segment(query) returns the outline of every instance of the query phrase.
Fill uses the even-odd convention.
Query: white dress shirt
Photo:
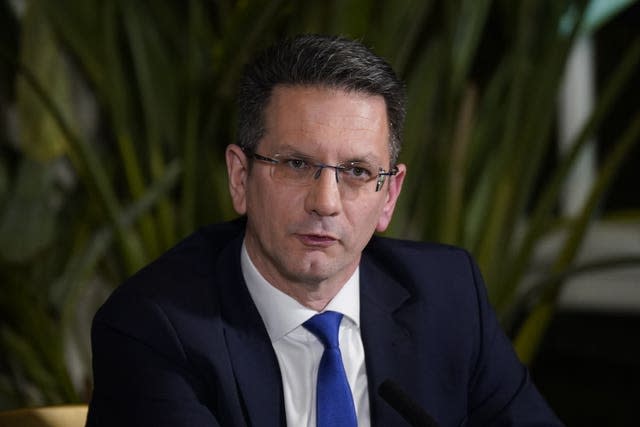
[[[249,291],[266,327],[278,360],[282,377],[287,425],[316,427],[316,386],[319,363],[324,350],[322,343],[301,325],[318,312],[304,306],[291,297],[269,284],[254,266],[243,243],[241,258],[242,272]],[[359,427],[370,427],[369,399],[363,346],[360,333],[359,302],[359,269],[352,276],[325,309],[344,314],[339,330],[339,344],[347,377],[353,396]]]

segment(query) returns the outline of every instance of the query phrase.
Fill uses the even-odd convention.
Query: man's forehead
[[[275,150],[279,153],[299,153],[310,156],[314,156],[337,153],[341,160],[353,159],[386,162],[389,154],[389,130],[385,105],[382,97],[325,86],[306,86],[278,86],[269,106],[265,112],[265,133],[259,145],[269,150]]]
[[[268,104],[265,109],[265,128],[279,126],[279,130],[297,130],[305,126],[312,125],[327,126],[329,132],[334,128],[345,131],[376,133],[382,132],[388,135],[388,119],[385,101],[382,96],[323,86],[277,86],[274,91]]]

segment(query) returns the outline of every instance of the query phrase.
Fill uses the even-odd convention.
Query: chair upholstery
[[[54,406],[30,408],[25,408],[0,412],[0,427],[84,427],[86,422],[87,412],[88,408],[87,405],[62,405],[60,406]]]

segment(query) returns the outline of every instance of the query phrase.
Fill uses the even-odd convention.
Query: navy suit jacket
[[[240,265],[240,251],[245,230],[242,220],[208,227],[198,231],[120,286],[96,314],[92,329],[94,390],[88,416],[87,426],[251,426],[278,427],[286,425],[280,369],[267,331],[244,283]],[[500,328],[489,305],[480,273],[467,252],[452,247],[374,237],[366,248],[360,264],[361,328],[369,390],[372,425],[382,427],[408,425],[376,392],[385,379],[393,379],[442,426],[552,426],[560,424],[537,391]]]

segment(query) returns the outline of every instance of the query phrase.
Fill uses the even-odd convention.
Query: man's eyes
[[[279,163],[291,170],[304,171],[317,167],[329,167],[337,169],[338,173],[348,179],[363,180],[367,180],[372,178],[377,175],[374,170],[370,165],[353,162],[343,164],[336,166],[322,165],[311,160],[292,157],[285,158],[281,158]]]
[[[306,161],[301,159],[293,158],[288,158],[286,159],[282,159],[282,163],[293,169],[304,169],[309,167],[309,163]]]
[[[374,175],[371,168],[365,166],[359,165],[348,165],[341,169],[342,173],[352,178],[363,179],[370,179]]]

